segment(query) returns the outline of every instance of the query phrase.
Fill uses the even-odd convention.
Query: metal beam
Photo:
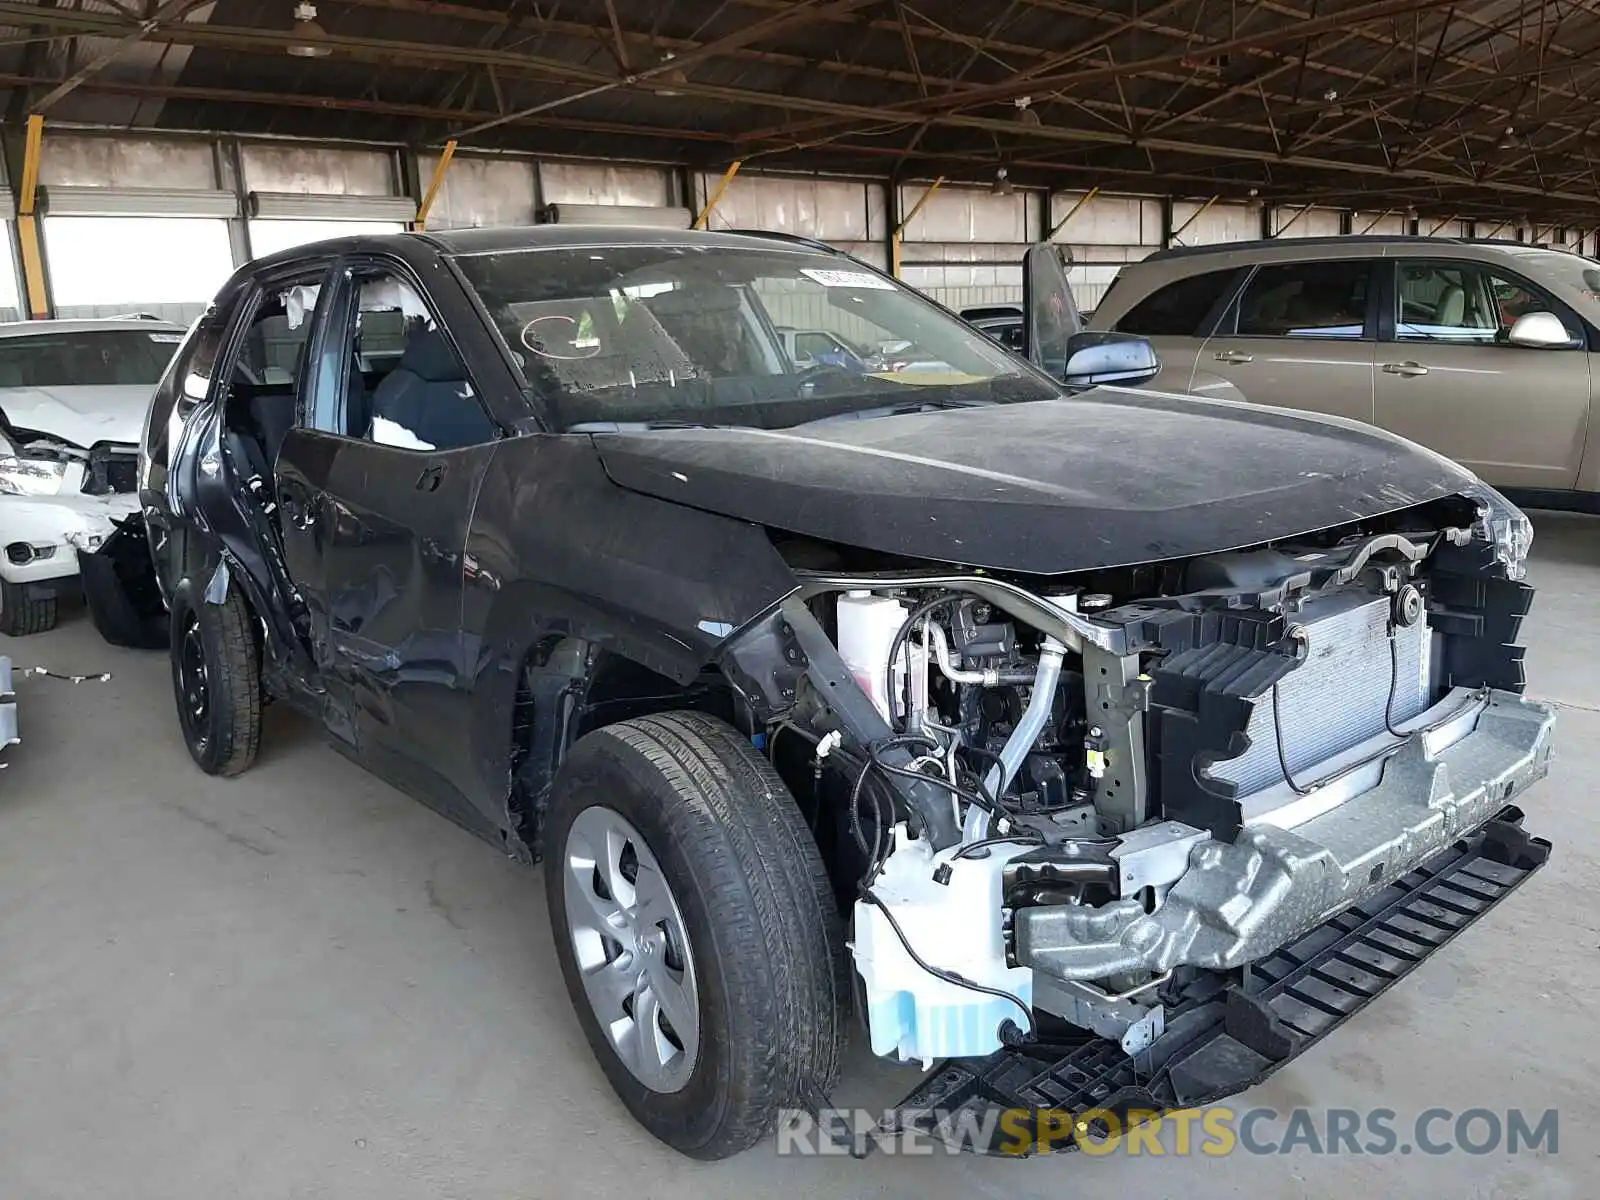
[[[85,64],[40,99],[32,108],[35,113],[42,114],[98,72],[168,22],[182,19],[187,13],[211,0],[167,0],[133,30]]]
[[[927,203],[945,182],[945,177],[941,175],[936,178],[908,212],[902,218],[892,231],[890,245],[891,254],[890,273],[896,278],[900,277],[903,236],[904,230],[920,213]]]
[[[734,160],[725,171],[715,189],[693,223],[693,229],[702,230],[707,228],[710,217],[723,198],[728,188],[742,166],[742,160]]]
[[[1041,74],[953,94],[887,106],[875,113],[876,122],[903,116],[924,116],[982,104],[1002,103],[1039,89],[1060,89],[1098,83],[1147,72],[1155,68],[1181,66],[1193,60],[1197,53],[1212,56],[1292,41],[1412,11],[1450,6],[1459,0],[1378,0],[1333,16],[1284,25],[1252,34],[1119,64],[1066,73]],[[828,126],[831,122],[813,121],[782,126],[750,135],[754,137],[786,136]]]
[[[38,221],[35,216],[44,120],[40,114],[32,114],[27,120],[22,174],[17,192],[17,223],[24,278],[29,319],[47,319],[51,314]]]
[[[413,231],[421,232],[426,230],[426,220],[442,187],[446,173],[455,153],[457,146],[456,139],[446,141],[429,183],[418,205],[417,213],[411,227]]]
[[[1177,241],[1185,231],[1220,199],[1220,195],[1213,195],[1202,203],[1196,211],[1178,227],[1170,232],[1170,240]]]
[[[578,93],[592,96],[617,84],[615,76],[563,62],[477,47],[431,46],[381,39],[329,36],[326,42],[343,56],[385,64],[408,65],[437,70],[445,63],[474,64],[543,78],[593,84],[595,90]],[[151,39],[196,46],[215,45],[257,53],[278,54],[294,39],[292,32],[222,27],[210,23],[173,25],[151,35]],[[26,11],[37,20],[105,36],[115,36],[127,27],[108,15],[74,10],[38,9],[0,0],[0,15]],[[682,89],[687,94],[739,104],[792,107],[793,98],[741,89],[714,87],[692,83]],[[419,11],[456,11],[460,6],[424,0],[385,0]],[[853,106],[846,109],[853,123],[869,111],[873,120],[881,120],[882,109]],[[1084,106],[1121,110],[1116,104],[1093,100],[1073,101]],[[838,112],[837,107],[823,108],[814,101],[798,106],[812,112]],[[1217,128],[1256,128],[1233,121],[1212,121]],[[1449,157],[1435,152],[1428,156],[1445,167],[1451,163]],[[510,113],[496,112],[491,119],[505,119]],[[569,103],[574,97],[566,96],[556,103]],[[758,7],[770,7],[765,0],[759,0]],[[1358,149],[1358,142],[1340,148]]]
[[[1296,210],[1289,220],[1279,227],[1273,236],[1277,237],[1281,236],[1294,225],[1314,207],[1310,202]]]
[[[1369,233],[1382,221],[1393,214],[1397,210],[1391,209],[1386,209],[1375,217],[1357,233],[1361,235],[1365,235]]]
[[[836,0],[819,8],[818,0],[799,0],[784,11],[732,32],[721,38],[703,45],[697,50],[661,62],[649,68],[605,83],[460,130],[455,136],[461,138],[484,132],[524,115],[533,115],[624,86],[641,84],[671,72],[676,73],[723,52],[772,35],[792,25],[803,23],[819,11],[829,13],[847,13],[875,0]]]
[[[1046,243],[1052,242],[1074,216],[1098,195],[1101,189],[1098,185],[1094,185],[1075,202],[1064,216],[1049,229],[1042,241]]]

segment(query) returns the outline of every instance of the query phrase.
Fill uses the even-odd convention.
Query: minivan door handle
[[[1232,350],[1225,350],[1215,354],[1215,361],[1232,364],[1242,364],[1252,362],[1254,355]]]
[[[1427,375],[1430,369],[1412,360],[1404,362],[1383,364],[1382,369],[1385,373],[1405,377],[1413,377]]]
[[[445,467],[441,464],[433,464],[424,468],[416,483],[416,490],[427,492],[437,491],[441,484],[445,473]]]

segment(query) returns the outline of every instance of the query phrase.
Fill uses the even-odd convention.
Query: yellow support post
[[[734,160],[724,173],[718,185],[695,220],[693,226],[697,231],[706,229],[711,215],[724,196],[728,187],[742,166],[742,160]]]
[[[896,278],[900,278],[902,236],[905,229],[915,218],[944,182],[946,178],[941,175],[934,180],[927,190],[898,224],[891,235],[891,253],[890,274]]]
[[[446,142],[427,188],[420,201],[416,215],[411,227],[414,232],[425,232],[427,218],[442,186],[446,172],[452,160],[457,147],[457,140],[451,139]]]
[[[17,197],[17,219],[29,319],[44,319],[50,316],[39,230],[36,215],[36,202],[42,141],[43,117],[37,113],[27,118],[23,170]]]

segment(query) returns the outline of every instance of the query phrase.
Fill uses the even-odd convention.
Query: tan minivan
[[[1514,243],[1428,238],[1347,237],[1275,240],[1164,250],[1124,269],[1094,314],[1090,327],[1142,335],[1155,344],[1163,368],[1150,387],[1219,395],[1361,419],[1428,445],[1532,505],[1593,507],[1600,502],[1600,437],[1594,373],[1600,356],[1600,263],[1571,253]]]

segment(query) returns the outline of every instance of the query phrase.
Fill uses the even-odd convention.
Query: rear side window
[[[147,411],[143,439],[144,452],[152,467],[163,470],[167,467],[171,444],[176,438],[179,429],[195,406],[206,399],[225,329],[225,323],[213,314],[201,319],[187,337],[174,363],[174,369],[163,378]]]
[[[1237,273],[1235,267],[1192,276],[1167,284],[1137,304],[1115,324],[1115,330],[1146,336],[1202,336],[1202,324],[1231,284]]]
[[[1372,263],[1363,259],[1273,265],[1260,268],[1247,284],[1238,304],[1237,335],[1245,336],[1357,339],[1364,337],[1373,276]]]

